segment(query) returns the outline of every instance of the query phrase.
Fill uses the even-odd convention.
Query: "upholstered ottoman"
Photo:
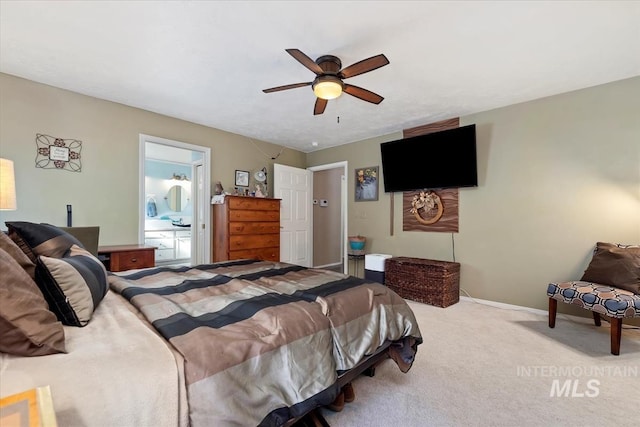
[[[547,294],[549,298],[549,327],[554,329],[557,309],[557,301],[575,305],[588,310],[592,311],[596,326],[600,326],[600,315],[605,315],[611,319],[611,353],[619,356],[622,324],[622,318],[640,317],[640,296],[629,291],[610,286],[583,281],[569,281],[571,282],[552,283],[548,284]]]

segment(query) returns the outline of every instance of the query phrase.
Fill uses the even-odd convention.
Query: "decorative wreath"
[[[419,195],[414,195],[411,203],[412,207],[410,211],[419,223],[426,225],[433,224],[440,220],[443,214],[443,206],[440,198],[434,191],[420,191]],[[427,212],[432,210],[437,207],[437,211],[435,215],[429,219],[422,218],[420,211],[421,209]]]

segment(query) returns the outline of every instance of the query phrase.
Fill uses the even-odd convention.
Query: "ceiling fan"
[[[389,60],[382,54],[368,58],[341,69],[342,63],[338,57],[331,55],[321,56],[314,61],[301,51],[297,49],[285,49],[288,53],[304,66],[316,74],[316,78],[311,82],[297,83],[275,87],[263,90],[264,94],[307,86],[311,86],[317,98],[314,108],[314,115],[322,114],[326,107],[328,100],[336,98],[344,92],[370,103],[379,104],[385,98],[375,93],[357,86],[344,83],[343,80],[371,71],[389,64]]]

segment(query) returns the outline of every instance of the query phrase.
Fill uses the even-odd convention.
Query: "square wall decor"
[[[82,141],[75,139],[64,139],[42,134],[36,134],[36,140],[37,152],[35,162],[36,168],[53,169],[59,169],[77,172],[81,172],[81,157]]]

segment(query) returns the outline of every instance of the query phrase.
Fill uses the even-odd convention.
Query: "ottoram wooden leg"
[[[611,318],[611,354],[615,355],[619,355],[620,353],[621,334],[622,328],[622,319],[618,318]]]
[[[553,299],[554,298],[549,298],[549,317],[548,321],[550,329],[555,327],[556,314],[557,310],[557,300]]]
[[[600,314],[596,312],[592,312],[594,321],[595,322],[595,326],[600,327],[601,325],[601,319]]]

